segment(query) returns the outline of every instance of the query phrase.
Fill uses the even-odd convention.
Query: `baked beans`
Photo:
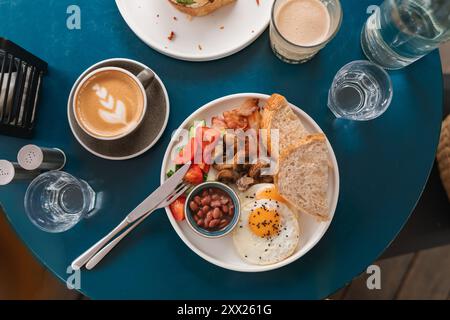
[[[203,190],[190,201],[189,206],[192,212],[193,219],[198,226],[209,231],[216,231],[225,228],[233,219],[235,207],[231,198],[226,192],[218,188],[208,188]]]

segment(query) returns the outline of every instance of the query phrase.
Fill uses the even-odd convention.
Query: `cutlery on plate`
[[[95,257],[89,265],[92,268],[103,259],[103,257],[117,245],[122,239],[155,210],[169,205],[190,187],[182,182],[185,175],[190,167],[191,163],[189,162],[182,167],[171,177],[133,210],[119,225],[85,252],[72,262],[71,266],[73,270],[79,270],[95,256]],[[110,243],[109,243],[113,238],[128,226],[128,230],[124,231],[121,235]],[[101,250],[105,247],[104,251]]]
[[[178,188],[164,201],[156,208],[148,212],[143,216],[135,223],[126,230],[119,236],[110,242],[97,253],[88,261],[86,265],[86,269],[90,270],[94,268],[116,245],[127,235],[146,219],[152,213],[156,210],[169,206],[173,202],[186,191],[190,186],[185,184],[180,184]]]

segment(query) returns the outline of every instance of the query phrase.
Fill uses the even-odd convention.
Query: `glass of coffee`
[[[335,37],[340,27],[343,16],[341,5],[339,0],[275,0],[273,5],[270,26],[270,40],[272,49],[277,57],[285,62],[295,64],[303,63],[311,59],[320,50]]]
[[[104,67],[96,70],[87,75],[80,83],[76,89],[74,97],[73,108],[75,118],[79,125],[86,133],[94,138],[101,140],[116,140],[126,136],[138,128],[144,117],[147,106],[147,97],[144,86],[149,84],[155,75],[149,70],[144,70],[137,76],[126,70],[115,67]]]

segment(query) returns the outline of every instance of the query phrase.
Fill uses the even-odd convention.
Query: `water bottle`
[[[442,43],[450,39],[450,0],[385,0],[382,4],[368,19],[363,29],[361,37],[362,48],[368,59],[386,69],[400,69],[409,65],[426,55],[438,47]]]

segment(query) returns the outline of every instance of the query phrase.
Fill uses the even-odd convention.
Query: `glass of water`
[[[435,49],[442,43],[450,39],[450,0],[385,0],[380,7],[375,10],[373,14],[369,17],[363,29],[361,37],[362,49],[369,60],[387,69],[400,69],[416,61]]]
[[[393,96],[393,91],[391,79],[384,69],[368,61],[354,61],[344,66],[337,74],[329,91],[328,106],[336,117],[354,120],[365,121],[374,119],[380,116],[386,111],[390,104]]]
[[[67,173],[60,171],[50,171],[39,176],[29,185],[25,197],[24,203],[26,212],[30,220],[43,231],[54,233],[64,232],[75,226],[79,221],[87,216],[94,209],[95,205],[96,194],[90,186],[84,181],[76,178]]]

